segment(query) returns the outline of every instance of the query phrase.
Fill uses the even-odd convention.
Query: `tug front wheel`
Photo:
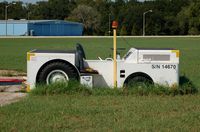
[[[47,66],[43,68],[39,74],[38,79],[38,83],[49,84],[57,83],[62,82],[66,82],[66,83],[71,80],[78,80],[78,75],[74,69],[73,67],[68,64],[61,62],[54,62],[47,65]]]
[[[150,85],[153,85],[153,81],[150,79],[146,77],[142,76],[136,76],[131,78],[130,77],[127,81],[126,79],[125,86],[125,87],[129,88],[140,87],[146,87]]]

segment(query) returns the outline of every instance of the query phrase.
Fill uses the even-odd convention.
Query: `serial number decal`
[[[168,65],[152,65],[152,69],[172,69],[176,70],[177,66],[176,68],[176,65],[172,65],[166,64]]]

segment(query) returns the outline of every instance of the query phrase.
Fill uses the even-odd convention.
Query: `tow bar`
[[[24,79],[20,79],[8,78],[0,78],[0,86],[11,85],[21,85],[25,80]]]

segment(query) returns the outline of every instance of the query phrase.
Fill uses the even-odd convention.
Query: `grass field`
[[[109,95],[89,96],[78,94],[72,95],[37,96],[29,96],[22,101],[8,106],[0,107],[0,131],[81,131],[199,131],[200,127],[200,94],[180,96],[158,96],[154,95],[144,96],[128,95],[130,96],[116,95]],[[92,59],[96,59],[98,55],[104,58],[112,54],[110,49],[112,46],[112,39],[102,39],[98,38],[70,39],[64,38],[62,39],[0,39],[0,69],[14,69],[22,71],[26,71],[26,52],[32,49],[72,49],[76,46],[74,44],[78,42],[84,46],[87,58]],[[181,50],[180,67],[180,74],[191,80],[200,89],[200,59],[199,55],[200,47],[200,38],[186,38],[136,38],[118,39],[118,47],[124,47],[128,49],[131,47],[161,47],[176,48]]]
[[[200,95],[186,96],[178,96],[174,97],[170,96],[122,96],[89,96],[73,95],[71,96],[61,95],[55,96],[32,96],[23,100],[23,101],[7,106],[0,108],[0,131],[33,131],[42,131],[40,132],[49,131],[92,131],[90,132],[97,131],[101,132],[104,131],[117,131],[121,132],[132,131],[191,131],[199,131],[200,127]]]

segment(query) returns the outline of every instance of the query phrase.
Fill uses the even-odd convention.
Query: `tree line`
[[[84,27],[84,35],[112,35],[111,24],[113,20],[117,20],[119,22],[118,33],[120,35],[143,35],[143,13],[150,10],[154,12],[149,12],[145,14],[145,21],[146,19],[145,27],[146,35],[196,35],[200,34],[200,0],[156,0],[141,2],[137,0],[75,0],[49,0],[47,1],[41,1],[34,4],[30,3],[16,2],[16,4],[12,4],[7,2],[0,2],[0,19],[3,20],[5,19],[5,7],[9,5],[8,10],[8,19],[13,19],[17,20],[21,19],[38,20],[48,19],[49,20],[54,19],[70,21],[78,22],[83,23]]]

